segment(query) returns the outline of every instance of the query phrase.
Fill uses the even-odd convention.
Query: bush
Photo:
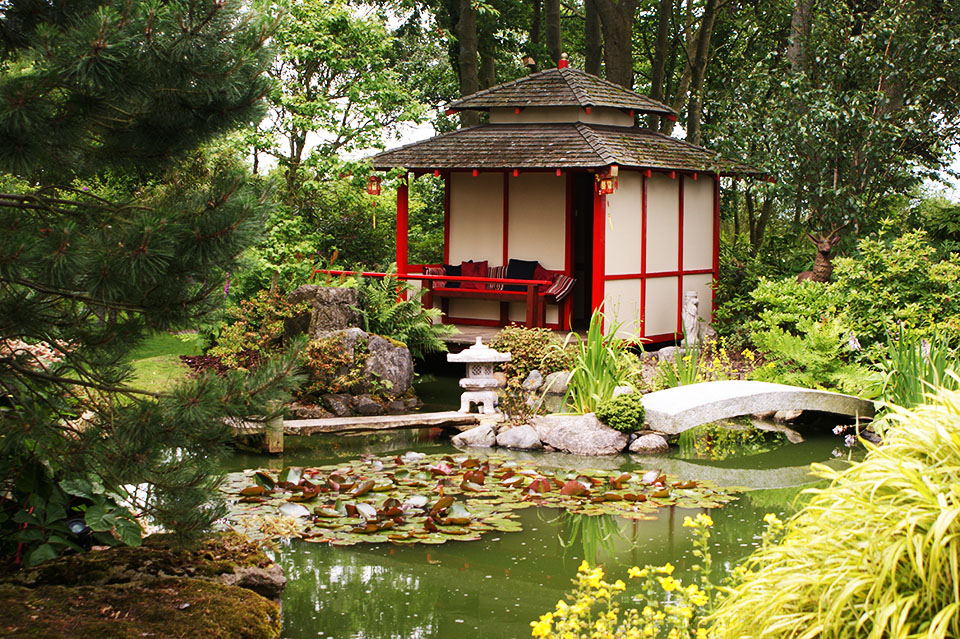
[[[885,356],[878,364],[883,376],[882,396],[885,403],[911,408],[922,404],[926,395],[935,387],[942,386],[953,389],[960,387],[959,380],[947,374],[950,368],[958,372],[956,352],[949,341],[935,336],[928,339],[920,338],[917,334],[901,329],[896,338],[889,336]]]
[[[848,345],[846,331],[838,319],[834,317],[821,322],[803,318],[798,319],[796,335],[776,326],[767,330],[752,334],[753,341],[764,354],[767,363],[755,369],[748,377],[755,380],[780,383],[814,389],[837,390],[848,393],[872,396],[876,394],[879,377],[868,369],[850,360],[853,353]]]
[[[621,394],[611,399],[600,402],[596,409],[596,416],[601,422],[621,432],[631,432],[641,430],[645,419],[645,411],[641,394],[636,392]]]
[[[897,332],[898,325],[917,331],[922,337],[929,337],[938,332],[949,339],[960,336],[960,254],[951,254],[948,259],[938,260],[935,248],[924,231],[911,231],[894,238],[889,231],[874,239],[869,238],[859,241],[859,255],[855,258],[840,258],[835,261],[835,291],[841,304],[845,324],[853,331],[865,347],[880,346],[888,333]]]
[[[713,619],[719,637],[807,637],[865,639],[920,637],[939,638],[960,636],[960,602],[958,598],[960,554],[960,496],[955,479],[960,471],[960,392],[943,390],[914,412],[897,408],[882,447],[870,447],[866,459],[840,472],[815,464],[815,473],[832,482],[827,488],[808,490],[813,499],[787,523],[782,541],[754,552]]]
[[[219,357],[224,364],[231,368],[244,369],[253,369],[265,357],[279,352],[283,346],[285,326],[288,320],[307,310],[307,303],[291,304],[287,299],[286,294],[279,289],[258,291],[252,299],[241,301],[227,312],[227,319],[222,326],[215,330],[218,334],[216,344],[207,354]]]
[[[544,377],[552,373],[568,369],[573,365],[570,351],[560,347],[560,343],[551,330],[544,328],[529,328],[513,324],[503,329],[488,346],[498,351],[511,353],[511,360],[497,365],[509,379],[525,380],[531,370],[539,370]]]

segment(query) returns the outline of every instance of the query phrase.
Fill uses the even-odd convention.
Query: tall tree
[[[602,32],[600,18],[596,8],[595,0],[584,0],[584,42],[585,72],[595,75],[600,77],[602,70],[603,53]]]
[[[633,87],[634,76],[633,57],[633,27],[639,0],[592,0],[600,17],[604,44],[604,60],[607,79],[629,89]]]
[[[216,496],[215,463],[230,430],[224,418],[266,413],[264,401],[280,397],[273,380],[293,364],[266,368],[248,378],[195,378],[166,393],[145,392],[129,386],[130,370],[122,361],[147,331],[190,328],[223,298],[224,277],[260,225],[265,203],[247,184],[247,171],[233,160],[209,161],[197,149],[229,131],[259,121],[270,82],[263,73],[271,56],[264,46],[274,26],[272,19],[241,3],[201,0],[160,3],[108,0],[61,3],[9,0],[0,4],[0,198],[0,400],[3,435],[0,444],[0,555],[37,563],[71,545],[62,523],[79,501],[87,504],[86,522],[98,535],[136,542],[138,529],[121,511],[107,508],[105,494],[126,494],[133,508],[185,536],[199,532],[224,511]]]
[[[255,150],[275,158],[284,174],[284,201],[293,203],[301,183],[317,175],[325,177],[330,169],[337,166],[345,154],[381,145],[385,133],[400,122],[418,122],[426,108],[418,101],[415,81],[403,73],[414,53],[405,50],[399,57],[394,36],[388,32],[382,20],[376,15],[359,15],[355,9],[338,0],[327,2],[303,2],[289,5],[274,36],[277,57],[269,73],[276,82],[269,96],[270,111],[260,128]],[[273,11],[280,13],[282,5],[273,5]]]
[[[561,21],[560,0],[545,0],[544,7],[546,46],[547,52],[552,66],[556,66],[559,62],[562,51],[561,38]]]

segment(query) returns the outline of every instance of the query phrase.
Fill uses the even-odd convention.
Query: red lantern
[[[596,174],[597,188],[598,194],[603,195],[613,194],[618,185],[618,165],[611,165],[608,170],[601,173]]]
[[[378,176],[372,175],[368,177],[367,184],[367,194],[375,196],[381,194],[381,178]]]

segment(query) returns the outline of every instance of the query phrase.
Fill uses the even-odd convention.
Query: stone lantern
[[[481,337],[477,337],[475,344],[459,353],[446,355],[449,362],[462,362],[466,364],[466,377],[460,380],[459,385],[466,391],[461,394],[461,404],[459,412],[464,413],[470,413],[470,404],[477,404],[480,412],[489,415],[495,414],[498,401],[496,390],[498,384],[493,375],[495,363],[508,361],[512,358],[510,353],[501,353],[483,344]]]

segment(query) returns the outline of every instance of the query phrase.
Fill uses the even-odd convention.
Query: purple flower
[[[858,340],[854,334],[851,331],[849,334],[848,344],[851,350],[855,352],[861,350],[861,346]]]
[[[224,287],[224,293],[226,296],[229,292],[230,284],[230,274],[228,273],[226,277],[226,283]]]
[[[845,446],[852,447],[856,444],[857,440],[856,436],[852,434],[847,434],[844,439]]]
[[[836,435],[841,435],[846,429],[847,428],[843,425],[836,425],[838,426],[834,427],[832,432]]]

